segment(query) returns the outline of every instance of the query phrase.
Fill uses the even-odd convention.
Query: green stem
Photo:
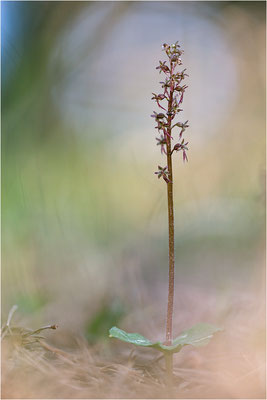
[[[173,354],[171,353],[169,354],[165,354],[166,373],[166,386],[171,390],[173,386]]]

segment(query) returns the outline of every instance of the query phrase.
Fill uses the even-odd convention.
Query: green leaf
[[[153,346],[153,343],[143,336],[137,333],[127,333],[124,331],[116,327],[112,327],[109,331],[109,337],[117,338],[117,339],[140,346],[150,347]]]
[[[182,345],[180,346],[188,345],[192,345],[196,347],[199,347],[207,345],[217,331],[222,331],[222,329],[206,323],[199,323],[191,328],[182,332],[173,342],[173,345]]]
[[[173,342],[173,345],[169,346],[165,345],[161,342],[157,342],[153,343],[148,339],[141,335],[137,333],[128,333],[116,327],[112,327],[109,331],[109,336],[123,341],[129,343],[137,345],[137,346],[150,347],[154,348],[162,352],[168,352],[175,353],[180,351],[183,346],[188,345],[192,345],[198,347],[207,345],[215,333],[222,330],[222,329],[209,324],[203,323],[199,323],[191,328],[182,332]]]

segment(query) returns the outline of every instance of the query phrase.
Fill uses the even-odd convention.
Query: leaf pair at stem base
[[[177,338],[173,340],[173,345],[168,346],[161,342],[152,342],[140,334],[136,333],[128,333],[116,327],[112,327],[109,331],[109,337],[116,338],[125,342],[139,346],[146,347],[150,347],[160,351],[164,353],[176,353],[180,351],[182,347],[188,345],[192,345],[196,347],[206,346],[212,338],[216,332],[221,331],[222,329],[206,323],[199,323],[191,328],[182,332]]]

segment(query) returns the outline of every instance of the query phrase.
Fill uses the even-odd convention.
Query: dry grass
[[[188,346],[174,357],[174,387],[172,393],[164,384],[164,362],[156,351],[135,349],[116,341],[108,342],[103,341],[91,347],[82,337],[75,337],[76,346],[69,351],[60,349],[42,339],[27,346],[12,342],[7,337],[3,339],[2,352],[2,398],[167,398],[265,398],[265,360],[264,307],[258,306],[263,301],[259,297],[240,294],[239,301],[221,309],[221,321],[225,329],[224,333],[219,333],[210,345],[205,348],[197,349]],[[198,294],[194,302],[202,302]],[[60,329],[49,336],[61,334]]]

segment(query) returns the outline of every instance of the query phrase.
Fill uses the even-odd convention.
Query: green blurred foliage
[[[116,301],[109,302],[102,304],[100,308],[95,315],[93,315],[86,325],[85,330],[85,335],[89,343],[93,344],[94,343],[102,339],[107,340],[108,336],[107,335],[108,330],[109,332],[110,327],[120,323],[121,319],[126,313],[125,306],[118,301],[114,300]]]

